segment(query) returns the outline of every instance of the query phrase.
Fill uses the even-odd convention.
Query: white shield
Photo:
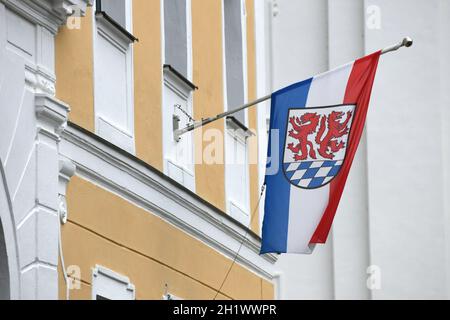
[[[312,189],[319,188],[331,182],[338,174],[344,162],[352,124],[356,108],[356,105],[339,105],[322,107],[290,109],[288,115],[285,138],[283,162],[283,169],[286,177],[290,183],[298,187],[306,189]]]

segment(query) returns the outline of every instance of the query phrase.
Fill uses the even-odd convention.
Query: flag
[[[325,243],[335,215],[354,156],[362,134],[367,113],[372,87],[381,51],[379,51],[333,70],[284,88],[272,94],[268,159],[265,178],[266,186],[265,211],[263,224],[261,253],[311,253],[316,243]]]

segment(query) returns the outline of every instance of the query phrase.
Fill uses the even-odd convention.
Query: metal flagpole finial
[[[386,48],[381,51],[381,54],[384,54],[390,52],[395,51],[402,47],[410,47],[413,45],[413,41],[410,37],[406,37],[399,43]]]
[[[411,47],[413,45],[413,41],[412,38],[408,37],[406,37],[402,40],[404,41],[402,42],[405,47]]]

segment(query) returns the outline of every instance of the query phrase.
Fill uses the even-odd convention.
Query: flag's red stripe
[[[329,233],[347,178],[352,163],[363,131],[373,84],[381,51],[380,51],[355,61],[354,65],[347,84],[346,92],[344,98],[344,104],[357,104],[357,106],[349,138],[349,142],[346,153],[346,157],[342,167],[338,175],[334,178],[330,184],[330,191],[329,202],[323,216],[309,243],[325,243]]]

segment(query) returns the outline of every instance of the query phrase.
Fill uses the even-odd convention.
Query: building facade
[[[0,0],[0,299],[407,299],[445,299],[450,297],[450,247],[449,172],[449,55],[450,3],[446,0],[118,0]],[[259,255],[263,207],[258,201],[264,178],[270,103],[263,104],[178,137],[173,131],[203,118],[209,117],[402,40],[405,35],[414,38],[415,46],[382,57],[374,85],[366,127],[327,244],[316,248],[312,255]]]
[[[373,90],[365,131],[352,167],[327,244],[316,248],[311,256],[281,255],[275,266],[280,273],[277,279],[277,297],[286,299],[450,299],[449,249],[450,215],[449,199],[449,91],[449,42],[448,38],[450,10],[448,1],[364,0],[272,0],[257,2],[257,34],[259,38],[258,57],[258,96],[273,91],[300,80],[305,79],[401,41],[406,35],[414,39],[414,46],[381,56]],[[260,126],[268,115],[263,107],[259,109]]]
[[[1,0],[0,5],[0,156],[1,162],[0,299],[274,299],[275,255],[259,255],[260,243],[258,201],[260,190],[257,156],[257,113],[255,109],[242,112],[177,138],[173,131],[197,120],[212,116],[256,98],[256,73],[255,2],[240,0],[97,0],[58,0],[48,1]]]

